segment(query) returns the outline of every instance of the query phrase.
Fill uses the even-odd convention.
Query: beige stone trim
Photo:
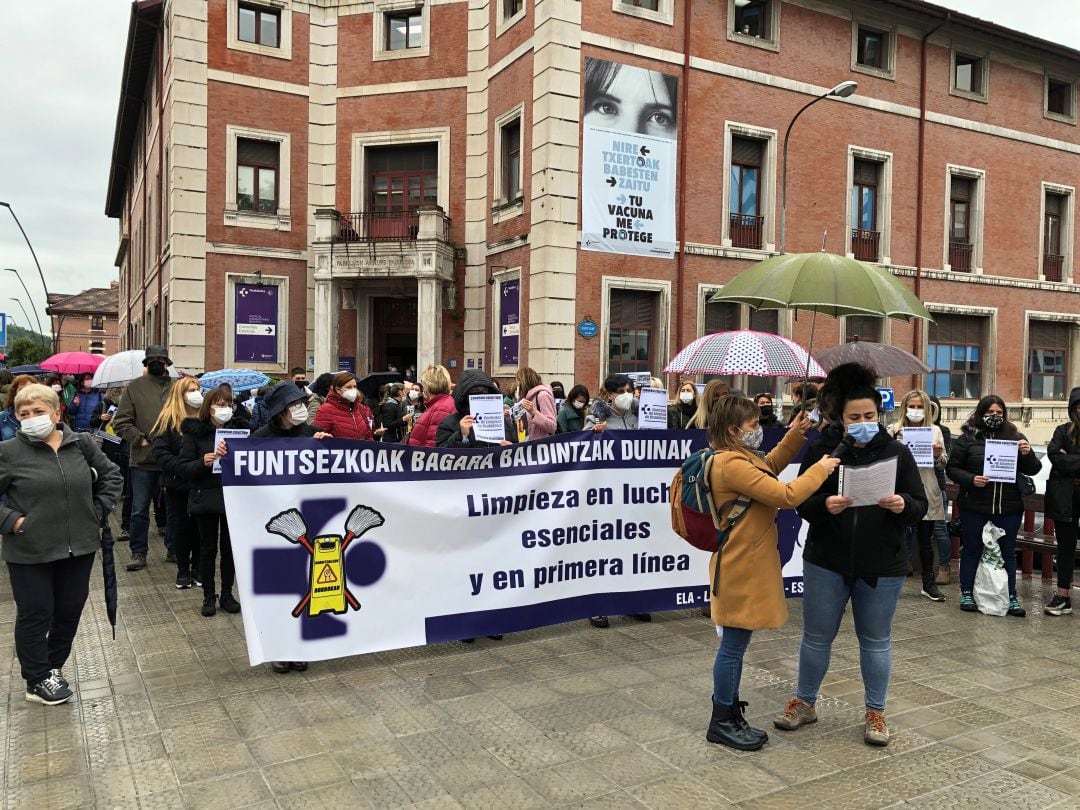
[[[944,207],[944,236],[942,268],[946,271],[952,271],[949,262],[951,181],[954,176],[974,181],[974,195],[970,201],[969,220],[970,243],[972,244],[971,273],[980,276],[983,272],[984,217],[986,170],[948,163],[945,168]]]
[[[431,28],[430,3],[423,0],[375,0],[372,24],[373,39],[372,46],[373,61],[383,61],[427,57],[430,53]],[[421,14],[421,43],[420,47],[395,50],[387,50],[387,14],[395,12],[403,12],[419,10]]]
[[[1074,255],[1076,192],[1075,187],[1044,181],[1040,183],[1039,245],[1037,276],[1040,281],[1046,281],[1043,271],[1042,260],[1045,250],[1045,231],[1046,197],[1048,193],[1056,194],[1066,198],[1066,210],[1062,219],[1060,241],[1063,252],[1062,283],[1071,284],[1074,278],[1073,267]]]
[[[336,92],[338,98],[345,98],[364,97],[415,92],[426,92],[467,87],[467,78],[463,76],[434,79],[345,87],[339,87]]]
[[[259,77],[214,69],[208,69],[207,78],[211,81],[215,81],[257,89],[266,90],[294,95],[305,96],[309,95],[309,90],[306,86]]]
[[[759,192],[759,214],[764,216],[762,236],[763,245],[761,251],[753,251],[745,248],[741,249],[760,259],[776,250],[777,221],[779,202],[778,180],[780,172],[777,156],[777,130],[729,121],[725,121],[723,141],[723,171],[721,237],[721,245],[726,248],[732,248],[730,232],[731,190],[731,162],[733,137],[744,137],[764,142],[764,157]]]
[[[435,142],[437,146],[438,178],[437,203],[445,211],[449,211],[450,181],[450,155],[451,131],[449,127],[433,127],[420,129],[358,133],[352,134],[352,156],[351,207],[354,212],[364,211],[366,207],[366,148],[372,146]]]
[[[276,132],[235,125],[226,125],[226,175],[224,225],[269,230],[290,231],[292,227],[291,206],[291,137],[289,133]],[[276,180],[277,186],[278,206],[275,214],[266,214],[237,210],[237,141],[241,138],[278,143],[279,149],[279,163]]]
[[[261,275],[257,279],[261,284],[278,287],[278,322],[276,326],[277,350],[279,362],[274,364],[243,361],[243,367],[271,374],[286,374],[290,367],[288,354],[289,312],[289,281],[288,276]],[[235,346],[236,331],[235,312],[236,285],[253,283],[253,274],[225,273],[225,304],[224,361],[227,368],[236,367]]]
[[[847,164],[847,195],[846,205],[845,254],[850,258],[854,258],[852,251],[852,231],[855,215],[852,206],[853,175],[854,163],[856,159],[880,163],[880,181],[878,186],[877,213],[877,224],[880,235],[878,263],[891,264],[892,171],[893,165],[893,156],[891,152],[853,145],[849,145]]]
[[[674,0],[658,0],[658,9],[654,10],[634,5],[623,0],[612,0],[612,12],[624,14],[660,24],[673,25],[674,13]]]
[[[227,45],[229,49],[285,60],[292,60],[292,0],[256,0],[252,4],[279,10],[279,47],[274,47],[240,41],[238,37],[238,10],[239,0],[227,0],[227,16],[228,36]]]

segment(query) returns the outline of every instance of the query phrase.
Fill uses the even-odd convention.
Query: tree
[[[9,368],[14,366],[36,364],[45,359],[45,355],[41,343],[25,337],[21,337],[14,340],[10,345],[10,349],[6,356],[6,364]]]

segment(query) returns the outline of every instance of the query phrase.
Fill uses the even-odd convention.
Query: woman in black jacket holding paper
[[[1071,592],[1080,517],[1080,386],[1070,392],[1068,404],[1069,421],[1056,428],[1047,449],[1047,455],[1051,468],[1045,495],[1045,517],[1054,521],[1057,546],[1057,592],[1043,610],[1046,615],[1057,616],[1072,613]]]
[[[998,541],[1006,568],[1010,601],[1008,616],[1022,617],[1027,614],[1019,601],[1016,590],[1016,561],[1017,537],[1024,509],[1023,498],[1017,483],[992,483],[984,474],[986,439],[996,439],[1017,442],[1018,453],[1017,466],[1019,475],[1036,475],[1042,464],[1025,437],[1008,418],[1005,402],[997,395],[987,395],[980,400],[959,437],[954,440],[953,447],[946,469],[947,476],[959,486],[959,518],[961,523],[960,608],[969,612],[978,610],[973,593],[976,573],[983,548],[982,534],[985,523],[992,522],[1005,533]]]

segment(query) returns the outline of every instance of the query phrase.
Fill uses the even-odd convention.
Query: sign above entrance
[[[278,332],[279,306],[278,295],[279,289],[276,285],[254,284],[237,284],[235,288],[234,320],[235,326],[234,358],[237,363],[261,363],[278,364]]]

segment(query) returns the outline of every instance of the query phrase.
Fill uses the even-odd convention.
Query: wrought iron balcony
[[[337,233],[331,236],[332,242],[395,242],[414,241],[420,238],[433,238],[449,241],[450,219],[440,208],[431,207],[422,209],[412,209],[408,211],[336,213]]]
[[[855,258],[861,261],[874,262],[879,261],[879,252],[880,232],[856,228],[852,229],[851,240],[852,252]]]
[[[968,243],[950,241],[949,246],[949,263],[952,270],[956,272],[971,272],[972,266],[973,245]]]
[[[732,246],[737,248],[762,249],[763,245],[764,216],[735,213],[730,213],[730,237]]]
[[[1046,281],[1059,282],[1063,281],[1063,272],[1064,256],[1049,254],[1044,254],[1042,264],[1043,272],[1043,276]]]

